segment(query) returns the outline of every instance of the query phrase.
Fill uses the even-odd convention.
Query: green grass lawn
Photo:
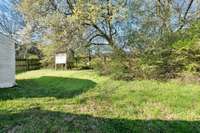
[[[92,71],[64,71],[40,70],[17,74],[17,79],[18,87],[7,89],[0,89],[0,132],[11,133],[164,133],[183,133],[200,133],[200,86],[189,84],[188,85],[174,82],[142,81],[134,81],[130,82],[122,81],[115,81],[107,77],[101,77]]]

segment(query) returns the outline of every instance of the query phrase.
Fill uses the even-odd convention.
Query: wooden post
[[[68,60],[67,56],[68,57],[66,52],[66,59],[65,66],[65,70],[67,70],[67,66],[68,64],[66,63],[68,62],[67,58]]]
[[[57,64],[55,62],[55,70],[57,70]]]
[[[76,64],[76,69],[78,66],[78,57],[75,58]]]
[[[67,60],[66,58],[65,66],[65,70],[67,70]]]
[[[29,66],[28,61],[29,60],[25,59],[26,69],[27,72],[29,70]]]

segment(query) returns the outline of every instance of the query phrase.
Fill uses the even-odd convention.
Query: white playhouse
[[[8,36],[1,33],[0,34],[0,88],[6,88],[13,87],[15,84],[15,41]]]

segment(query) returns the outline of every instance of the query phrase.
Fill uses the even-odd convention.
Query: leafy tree
[[[139,19],[138,29],[136,30],[130,29],[130,34],[128,40],[132,50],[137,56],[133,56],[138,60],[135,65],[138,65],[139,71],[144,71],[139,73],[149,74],[147,77],[159,78],[171,78],[175,77],[177,73],[181,72],[185,69],[189,55],[188,52],[180,52],[180,49],[188,46],[194,45],[198,38],[198,28],[193,26],[192,22],[197,20],[198,16],[199,5],[195,3],[200,1],[184,1],[182,2],[174,0],[171,1],[167,0],[159,1],[161,0],[149,1],[145,1],[141,2],[143,9],[138,11],[139,12],[134,12]],[[179,60],[184,57],[186,60]],[[191,31],[195,31],[196,28],[196,33]]]
[[[195,63],[183,63],[179,59],[183,57],[179,51],[185,47],[194,48],[192,47],[199,38],[198,28],[195,27],[199,25],[191,23],[198,21],[199,16],[198,12],[200,7],[199,0],[179,1],[181,0],[109,0],[55,0],[21,0],[19,10],[23,13],[30,35],[30,39],[40,40],[40,43],[45,44],[46,49],[44,50],[47,56],[51,58],[54,53],[61,50],[78,52],[81,47],[87,51],[91,46],[108,46],[112,49],[110,53],[114,53],[109,62],[101,61],[95,62],[99,68],[106,68],[106,72],[114,74],[117,79],[121,79],[116,76],[118,76],[129,80],[136,77],[147,78],[151,77],[156,78],[174,78],[176,74],[183,71],[188,64],[193,64]],[[189,53],[197,53],[187,51],[184,58],[189,57]],[[104,50],[102,55],[108,54]],[[188,62],[189,58],[183,61]]]
[[[34,1],[28,0],[22,0],[21,4],[20,9],[24,14],[27,21],[31,22],[34,28],[39,28],[44,27],[52,31],[61,26],[68,24],[67,27],[62,27],[62,29],[66,31],[64,34],[73,32],[74,36],[78,35],[74,32],[78,30],[83,35],[81,39],[84,39],[88,41],[88,43],[98,45],[109,45],[114,48],[119,48],[116,43],[117,43],[117,31],[118,35],[123,34],[118,32],[118,30],[122,24],[125,20],[126,15],[127,1],[125,0],[116,1],[110,0],[103,1],[99,0],[95,1],[85,1],[81,0],[73,1],[68,0],[66,1],[46,0],[38,0]],[[71,36],[66,38],[71,40],[72,33]],[[39,27],[33,25],[38,25],[39,23]],[[54,21],[57,19],[57,22]],[[51,32],[54,33],[56,32]]]

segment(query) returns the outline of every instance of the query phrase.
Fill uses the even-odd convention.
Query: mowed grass
[[[200,85],[184,84],[173,82],[145,81],[134,81],[130,82],[122,81],[115,81],[107,77],[101,77],[92,71],[64,71],[40,70],[17,74],[17,80],[18,86],[10,89],[0,89],[0,132],[19,133],[183,133],[181,132],[190,133],[200,132]]]

